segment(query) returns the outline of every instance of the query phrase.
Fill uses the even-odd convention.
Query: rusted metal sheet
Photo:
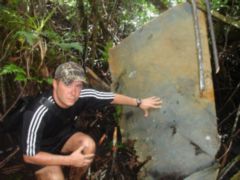
[[[110,51],[110,68],[112,73],[113,83],[112,89],[118,92],[137,97],[145,97],[154,95],[162,98],[164,102],[162,109],[152,111],[148,118],[144,118],[142,113],[139,109],[130,107],[124,107],[121,124],[125,137],[138,140],[136,146],[139,155],[142,160],[146,159],[149,155],[153,158],[147,165],[145,170],[146,176],[142,179],[154,179],[173,174],[184,177],[186,177],[197,171],[208,167],[215,162],[215,155],[219,147],[220,143],[217,131],[213,86],[211,76],[211,68],[207,33],[204,14],[198,10],[199,25],[201,37],[205,88],[203,92],[200,92],[199,83],[199,72],[197,56],[197,50],[195,45],[194,26],[191,6],[187,3],[180,6],[170,9],[132,34]]]

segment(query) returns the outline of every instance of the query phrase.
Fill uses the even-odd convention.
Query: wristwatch
[[[141,107],[140,106],[142,102],[143,101],[139,98],[136,99],[137,107]]]

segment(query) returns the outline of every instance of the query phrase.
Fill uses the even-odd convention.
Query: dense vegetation
[[[76,61],[82,64],[90,78],[97,75],[104,84],[111,85],[111,77],[108,67],[108,49],[116,45],[131,33],[154,17],[171,7],[184,1],[178,0],[67,0],[0,0],[0,82],[1,86],[0,99],[0,117],[6,113],[20,96],[35,94],[50,86],[53,73],[57,65],[65,61],[70,60]],[[219,154],[219,161],[221,164],[222,172],[219,177],[224,176],[230,172],[234,174],[238,172],[240,168],[225,168],[227,164],[235,165],[239,160],[238,151],[228,151],[228,148],[239,145],[239,129],[238,120],[240,112],[239,104],[240,100],[240,95],[239,91],[240,83],[240,0],[211,0],[211,5],[218,50],[218,54],[220,66],[220,72],[217,74],[213,74],[216,93],[216,102],[217,112],[219,119],[219,133],[223,136],[222,148]],[[205,1],[198,1],[198,7],[205,10]]]

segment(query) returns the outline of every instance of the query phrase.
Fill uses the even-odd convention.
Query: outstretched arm
[[[149,114],[149,110],[153,108],[161,108],[162,104],[162,100],[158,97],[155,97],[155,96],[142,99],[138,99],[134,98],[119,94],[115,94],[115,96],[112,102],[112,104],[125,105],[134,106],[138,106],[139,104],[139,108],[140,108],[144,111],[144,115],[146,118]],[[141,101],[138,101],[139,100]]]

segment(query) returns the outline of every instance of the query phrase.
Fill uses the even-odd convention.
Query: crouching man
[[[144,111],[144,115],[148,117],[148,110],[152,108],[160,108],[162,103],[159,97],[150,97],[141,100],[123,95],[110,92],[100,92],[93,89],[88,89],[83,87],[86,82],[86,78],[82,67],[73,62],[67,62],[58,66],[55,73],[52,90],[44,92],[39,96],[36,99],[26,111],[24,114],[23,126],[22,127],[21,146],[24,161],[32,165],[36,168],[36,172],[35,172],[37,179],[52,180],[64,180],[64,175],[62,171],[62,166],[71,166],[80,168],[83,175],[87,170],[94,158],[96,147],[94,140],[88,135],[81,132],[77,131],[74,125],[74,118],[80,113],[88,109],[94,109],[111,104],[126,105],[138,107]],[[40,101],[44,99],[45,103]]]

